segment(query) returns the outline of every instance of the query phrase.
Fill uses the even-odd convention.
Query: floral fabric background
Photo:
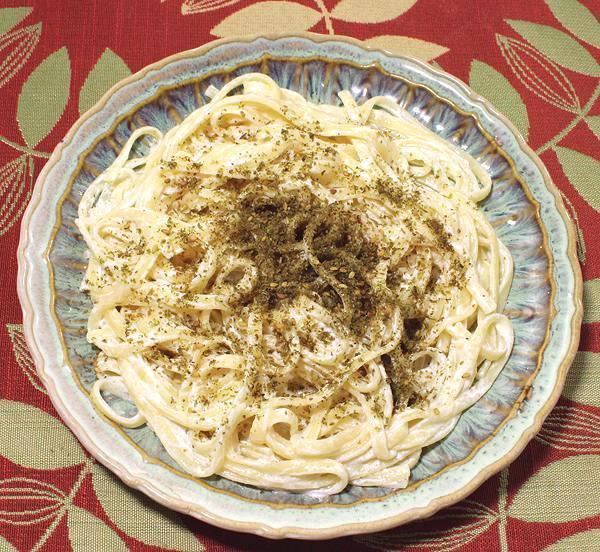
[[[435,0],[286,0],[0,0],[0,243],[3,264],[0,283],[0,550],[38,551],[205,550],[400,550],[445,552],[483,550],[519,551],[600,550],[600,227],[600,23],[600,4],[591,0],[456,0],[448,3]],[[453,73],[487,98],[511,119],[541,157],[561,191],[578,231],[578,251],[584,274],[586,311],[580,347],[561,399],[541,431],[515,463],[491,479],[466,500],[426,520],[388,532],[321,543],[271,542],[255,537],[227,532],[167,511],[127,487],[89,456],[58,418],[37,376],[22,335],[21,314],[15,287],[19,222],[36,178],[52,150],[83,111],[89,109],[113,83],[152,62],[217,38],[252,33],[306,31],[354,36],[375,47],[415,56]]]

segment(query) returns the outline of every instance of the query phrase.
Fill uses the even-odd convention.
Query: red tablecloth
[[[600,5],[592,0],[477,0],[389,0],[303,0],[283,1],[217,0],[1,0],[0,14],[0,241],[3,266],[0,275],[0,550],[179,550],[361,550],[376,549],[453,551],[484,550],[520,551],[557,550],[600,550],[600,299],[599,221],[600,197],[600,63]],[[56,144],[80,115],[116,80],[168,55],[203,44],[215,38],[252,33],[308,30],[353,36],[394,52],[406,53],[430,61],[466,81],[512,119],[544,161],[559,188],[578,227],[579,252],[586,281],[586,312],[581,344],[564,393],[539,435],[513,464],[488,481],[468,499],[430,519],[389,532],[323,543],[271,542],[252,536],[230,533],[166,511],[124,485],[90,459],[58,419],[36,375],[22,335],[21,313],[15,290],[17,245],[20,219],[36,177]]]

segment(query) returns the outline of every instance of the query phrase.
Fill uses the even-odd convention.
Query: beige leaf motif
[[[600,115],[596,115],[594,116],[589,116],[585,118],[585,120],[587,124],[594,134],[599,138],[600,138]]]
[[[600,480],[589,475],[600,472],[600,455],[585,454],[565,458],[554,462],[544,467],[528,479],[521,487],[514,498],[509,508],[509,515],[524,521],[533,522],[551,522],[558,523],[575,521],[600,513]],[[557,498],[569,496],[577,498],[567,505],[564,501]],[[552,493],[548,494],[548,489],[552,489]]]
[[[9,231],[19,219],[28,202],[33,187],[34,169],[33,157],[27,155],[23,155],[0,168],[0,237]]]
[[[572,365],[568,373],[563,391],[564,396],[573,401],[584,404],[600,407],[600,379],[598,375],[600,374],[600,353],[579,351],[576,356]],[[594,280],[595,283],[600,280]]]
[[[395,19],[410,9],[418,0],[389,0],[384,2],[375,0],[341,0],[334,8],[331,13],[332,18],[354,23],[378,23]]]
[[[203,545],[185,525],[181,520],[178,515],[153,502],[143,494],[128,487],[102,466],[95,463],[92,467],[92,480],[95,492],[107,516],[124,532],[130,536],[147,544],[178,550],[185,550],[191,552],[204,550]]]
[[[35,389],[47,395],[47,392],[40,380],[37,373],[23,334],[23,328],[22,324],[7,324],[6,326],[9,337],[12,343],[14,355],[17,363]]]
[[[600,65],[591,53],[569,35],[553,27],[528,21],[506,19],[506,22],[518,33],[534,47],[548,58],[572,71],[592,76],[600,76]]]
[[[597,552],[600,541],[600,529],[590,529],[592,530],[583,531],[559,540],[548,547],[544,548],[542,552]]]
[[[515,125],[527,140],[529,126],[529,121],[526,107],[522,99],[518,93],[507,78],[491,66],[481,61],[473,60],[469,76],[469,85],[478,93],[490,100],[492,104],[507,116]]]
[[[64,503],[65,495],[59,488],[48,483],[29,478],[17,477],[0,480],[0,522],[15,526],[22,525],[28,525],[45,522],[54,518]]]
[[[597,175],[600,174],[600,161],[592,157],[575,150],[564,147],[556,147],[555,148],[556,154],[563,170],[570,182],[591,207],[600,212],[600,191],[596,184]]]
[[[18,552],[16,548],[8,541],[4,538],[5,537],[0,536],[0,549],[4,552]]]
[[[18,99],[17,110],[17,119],[21,132],[26,144],[30,147],[34,147],[50,133],[64,112],[69,98],[71,75],[70,57],[65,46],[47,56],[31,73],[23,85]]]
[[[545,0],[555,17],[569,30],[576,36],[594,46],[600,49],[600,24],[594,14],[578,0]]]
[[[453,520],[453,526],[448,529],[433,529],[425,531],[408,531],[404,530],[379,533],[356,537],[356,541],[369,547],[383,551],[396,550],[425,549],[429,551],[446,552],[458,551],[490,528],[497,521],[497,513],[486,506],[471,500],[464,500],[459,504],[445,509],[440,513],[431,518],[431,522],[449,519]],[[460,524],[457,520],[465,520],[469,523]]]
[[[219,9],[239,2],[239,0],[185,0],[181,7],[181,11],[182,15],[186,15],[202,13]]]
[[[591,323],[600,321],[600,278],[584,281],[584,290],[583,294],[584,312],[583,323]],[[598,389],[600,394],[600,386]]]
[[[385,50],[395,54],[410,56],[419,59],[423,61],[428,62],[442,55],[448,51],[448,48],[437,44],[411,37],[388,35],[381,35],[365,40],[365,44],[376,48]]]
[[[42,24],[38,23],[27,27],[15,30],[0,37],[0,78],[0,87],[7,83],[23,66],[32,54],[39,41],[41,34]]]
[[[4,423],[0,424],[0,455],[19,465],[36,469],[43,469],[47,470],[72,466],[83,462],[85,458],[83,451],[73,435],[58,419],[31,405],[4,399],[0,399],[0,418]]]
[[[0,35],[5,33],[17,25],[31,13],[32,9],[31,7],[18,7],[16,8],[4,8],[0,9]]]
[[[242,34],[263,34],[273,32],[285,33],[298,32],[308,30],[321,20],[323,14],[313,9],[295,2],[285,1],[263,1],[248,6],[227,17],[211,30],[212,34],[219,37],[236,36]]]
[[[80,92],[79,99],[79,112],[82,114],[94,106],[111,86],[130,75],[131,71],[120,56],[107,47],[88,75]]]
[[[512,70],[526,88],[551,105],[570,112],[577,113],[581,109],[579,100],[571,82],[557,64],[553,62],[532,46],[522,41],[497,34],[495,38],[503,56]]]
[[[76,506],[71,506],[68,511],[67,526],[68,526],[69,538],[73,552],[88,552],[92,550],[116,552],[127,552],[127,546],[119,536],[107,525],[101,520],[86,510]]]
[[[550,414],[536,437],[536,439],[558,450],[582,453],[600,453],[600,417],[586,410],[575,407],[557,406]]]

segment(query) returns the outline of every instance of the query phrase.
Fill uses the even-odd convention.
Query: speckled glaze
[[[573,232],[559,196],[543,166],[509,123],[456,79],[419,62],[367,49],[352,39],[306,36],[266,37],[216,43],[163,60],[117,85],[75,125],[41,173],[23,221],[19,259],[19,294],[23,306],[25,334],[39,372],[58,411],[91,453],[128,483],[170,507],[221,526],[276,537],[323,538],[382,529],[427,515],[461,498],[520,453],[556,400],[578,341],[581,318],[581,276],[574,252]],[[392,96],[435,132],[462,147],[479,160],[493,178],[492,193],[481,206],[515,260],[515,276],[505,311],[515,327],[515,345],[511,357],[490,391],[462,416],[454,431],[442,441],[426,449],[414,470],[409,488],[399,491],[351,486],[342,493],[321,501],[303,494],[261,490],[217,477],[198,481],[180,471],[148,427],[124,431],[95,412],[87,393],[95,378],[92,363],[96,353],[84,338],[91,303],[79,289],[86,263],[84,243],[74,224],[79,200],[92,179],[110,165],[133,130],[147,124],[166,131],[207,100],[205,92],[210,84],[219,87],[237,75],[255,71],[267,73],[282,86],[295,90],[316,103],[339,103],[337,91],[349,89],[359,102],[374,95]],[[126,411],[130,406],[121,402],[115,407]]]

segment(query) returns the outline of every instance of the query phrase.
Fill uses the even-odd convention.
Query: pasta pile
[[[314,105],[261,74],[246,74],[231,81],[220,90],[209,89],[212,99],[164,135],[152,126],[136,129],[112,165],[92,183],[80,202],[78,225],[89,249],[89,264],[83,284],[94,302],[88,325],[88,340],[99,348],[92,398],[98,410],[120,425],[132,428],[147,423],[182,470],[200,478],[215,474],[260,487],[326,495],[340,492],[348,485],[405,487],[423,448],[450,433],[461,413],[486,393],[512,351],[513,327],[501,310],[512,280],[512,259],[476,204],[490,192],[491,178],[469,155],[429,131],[392,100],[377,96],[357,105],[349,91],[340,92],[341,106]],[[130,418],[110,407],[106,392],[133,401],[138,412]],[[131,154],[138,140],[151,145],[144,158]]]

